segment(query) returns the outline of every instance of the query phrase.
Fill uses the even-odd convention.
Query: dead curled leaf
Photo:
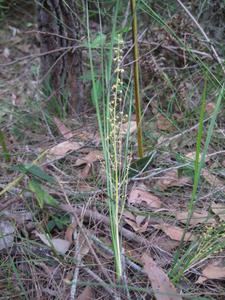
[[[177,241],[181,241],[184,231],[183,229],[177,226],[172,225],[164,223],[162,224],[153,225],[154,228],[162,230],[163,232],[173,240]],[[187,232],[185,236],[184,241],[192,241],[196,238],[194,236],[191,232]]]
[[[128,199],[128,203],[131,204],[133,204],[140,205],[144,203],[145,204],[147,208],[159,208],[161,207],[161,203],[160,199],[156,196],[147,191],[142,189],[142,187],[138,188],[138,187],[132,189]]]
[[[144,254],[141,259],[142,262],[144,266],[144,271],[147,275],[151,283],[152,288],[154,293],[157,300],[173,300],[177,299],[178,300],[182,300],[182,297],[178,295],[176,289],[170,281],[167,275],[160,267],[158,267],[154,260],[148,255]]]
[[[201,210],[203,211],[195,212],[194,212],[192,216],[189,224],[194,226],[200,223],[215,223],[215,220],[211,217],[210,217],[208,212]],[[176,220],[181,222],[185,225],[188,217],[188,212],[186,211],[184,212],[177,212],[176,215]]]
[[[104,158],[104,154],[103,152],[98,150],[95,150],[89,153],[84,157],[80,159],[77,159],[76,163],[75,164],[76,167],[80,166],[84,164],[91,164],[96,161],[99,160],[103,160]]]
[[[225,267],[221,266],[218,265],[218,262],[212,264],[210,264],[205,267],[202,272],[202,276],[200,276],[196,282],[197,283],[201,284],[208,279],[224,280],[225,278]]]
[[[163,177],[156,181],[156,185],[162,190],[164,190],[170,187],[181,187],[191,182],[191,178],[184,176],[178,177],[178,173],[177,170],[170,170],[165,173]]]

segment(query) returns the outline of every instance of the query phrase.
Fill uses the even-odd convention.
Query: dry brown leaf
[[[47,158],[51,160],[54,159],[59,159],[65,156],[69,151],[73,151],[77,150],[81,147],[79,143],[75,142],[68,141],[64,141],[64,142],[58,144],[50,149],[48,154],[47,157]]]
[[[202,283],[208,279],[214,279],[218,280],[221,279],[225,279],[225,267],[222,267],[218,265],[218,261],[217,263],[207,265],[203,270],[202,273],[203,276],[200,276],[197,281],[196,283],[202,284],[200,283]]]
[[[179,246],[179,241],[172,240],[168,237],[163,235],[164,236],[160,236],[154,237],[153,243],[164,250],[168,251],[169,252],[170,252]]]
[[[206,211],[201,211],[199,212],[194,212],[190,221],[190,225],[194,225],[194,226],[200,223],[215,223],[215,220],[211,217],[209,217],[209,213]],[[184,212],[177,212],[176,215],[176,220],[177,220],[185,224],[187,224],[186,223],[188,216],[188,212],[186,211]]]
[[[164,223],[163,224],[155,225],[153,225],[153,227],[161,230],[168,236],[173,240],[177,241],[181,241],[184,231],[183,229],[177,226],[172,225]],[[194,240],[194,236],[191,232],[187,232],[185,236],[184,241],[192,241]]]
[[[157,180],[156,184],[160,187],[161,190],[164,190],[170,187],[181,187],[187,184],[188,182],[189,184],[191,180],[189,177],[185,176],[178,177],[178,173],[177,170],[170,170],[165,173],[163,177],[158,180]]]
[[[214,201],[211,207],[212,211],[217,215],[218,215],[221,221],[225,221],[225,205],[222,203],[216,203]]]
[[[103,152],[98,150],[94,150],[84,157],[80,159],[77,159],[76,164],[75,162],[75,166],[80,166],[84,164],[91,164],[96,161],[99,160],[103,160],[104,158],[104,154]]]
[[[210,173],[207,169],[203,169],[202,171],[202,175],[208,183],[218,188],[223,188],[225,186],[223,182],[214,175]]]
[[[128,203],[131,204],[141,205],[144,202],[148,209],[149,208],[159,208],[161,207],[161,203],[160,199],[156,196],[147,191],[143,190],[139,188],[133,188],[129,196]]]
[[[132,213],[130,217],[129,218],[128,216],[124,219],[126,223],[130,225],[135,232],[142,233],[146,231],[149,223],[150,218],[148,217],[143,216],[139,216],[135,217]]]
[[[205,110],[204,110],[206,114],[210,115],[214,112],[216,105],[214,102],[210,102],[205,105]]]
[[[89,286],[85,287],[85,288],[82,293],[78,296],[77,300],[90,300],[94,299],[94,293],[93,289]]]
[[[40,238],[43,243],[49,247],[51,247],[52,244],[55,249],[55,250],[62,254],[64,254],[68,251],[71,244],[71,242],[63,239],[53,238],[54,239],[47,238],[47,236],[43,234],[41,234],[37,232],[34,233]]]
[[[130,126],[129,131],[130,131],[129,133],[130,135],[136,131],[137,127],[136,121],[130,121],[130,125],[129,124],[128,122],[123,124],[122,125],[120,129],[121,129],[121,134],[124,135],[122,136],[127,135],[128,127]]]
[[[166,117],[161,114],[157,114],[156,119],[157,117],[157,123],[156,121],[157,127],[158,129],[164,131],[172,131],[173,127],[173,124],[167,119],[166,118]]]
[[[59,131],[65,139],[69,139],[73,137],[73,134],[70,129],[67,128],[58,118],[54,117],[54,122],[57,127]]]
[[[155,262],[149,255],[145,254],[144,254],[141,259],[143,264],[144,264],[144,270],[150,280],[153,291],[157,300],[182,300],[181,296],[177,293],[176,289],[170,281],[167,275],[161,268],[157,266]]]

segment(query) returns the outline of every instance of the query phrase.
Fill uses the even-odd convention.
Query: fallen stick
[[[108,217],[103,215],[96,211],[88,210],[88,209],[84,211],[80,208],[72,207],[74,211],[75,212],[71,211],[71,207],[69,205],[65,204],[60,204],[59,207],[62,210],[69,213],[73,214],[74,212],[79,216],[80,216],[82,212],[82,217],[85,219],[92,220],[95,222],[103,222],[105,225],[110,226],[110,221]],[[128,240],[137,242],[137,243],[142,245],[145,246],[150,246],[154,247],[154,246],[149,244],[151,243],[144,237],[140,236],[133,232],[127,229],[123,228],[121,228],[122,235]]]

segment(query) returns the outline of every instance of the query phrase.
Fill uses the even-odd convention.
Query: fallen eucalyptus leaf
[[[91,152],[84,157],[80,159],[77,159],[76,164],[75,162],[75,166],[80,166],[84,164],[91,164],[96,161],[99,160],[103,160],[104,158],[104,154],[103,152],[98,150],[95,150]]]
[[[206,211],[202,211],[198,212],[194,212],[190,220],[190,225],[194,225],[194,226],[201,223],[207,223],[207,224],[211,223],[215,223],[215,220],[211,217],[209,217],[209,213]],[[176,215],[176,219],[184,224],[186,224],[186,223],[188,216],[188,212],[186,211],[184,212],[177,212]]]
[[[210,264],[205,267],[202,272],[202,275],[204,276],[200,276],[196,282],[197,283],[201,284],[208,279],[224,280],[225,278],[225,267],[219,266],[218,263],[213,263],[215,264]]]
[[[161,268],[157,266],[155,262],[149,255],[145,254],[144,254],[141,259],[143,264],[144,264],[144,271],[147,275],[151,283],[152,288],[156,299],[159,300],[182,300],[182,297],[177,293],[176,289],[170,281],[167,275]]]
[[[65,156],[69,151],[73,151],[77,150],[81,147],[79,143],[75,142],[67,141],[63,141],[65,142],[60,143],[55,146],[54,146],[50,149],[48,154],[47,157],[50,160],[55,159],[59,159]]]
[[[136,187],[131,190],[128,200],[128,203],[131,204],[142,205],[143,203],[145,204],[147,208],[159,208],[161,207],[161,203],[160,199],[156,196],[147,191],[143,190],[140,188]]]
[[[153,227],[161,230],[168,236],[173,240],[177,241],[181,241],[182,239],[183,234],[184,230],[181,228],[177,226],[172,225],[164,223],[163,224],[155,225],[153,225]],[[184,241],[193,241],[195,237],[194,236],[191,232],[187,232],[185,236]]]

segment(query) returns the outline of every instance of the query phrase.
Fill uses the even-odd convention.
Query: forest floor
[[[182,92],[199,79],[197,74],[192,74],[187,78],[181,73],[179,87],[183,103],[182,109],[162,110],[169,105],[166,100],[159,111],[155,101],[145,98],[144,137],[144,159],[138,159],[135,126],[131,128],[130,142],[133,148],[126,203],[121,218],[122,245],[124,274],[120,284],[116,281],[108,212],[104,160],[95,112],[90,103],[80,115],[56,117],[48,111],[47,101],[41,93],[38,85],[39,49],[35,33],[35,24],[33,18],[28,15],[23,21],[8,19],[0,31],[0,128],[5,139],[1,138],[0,223],[0,299],[154,299],[224,299],[225,265],[225,133],[224,102],[221,106],[202,171],[192,217],[181,248],[180,247],[188,214],[193,188],[197,133],[199,125],[199,115],[203,90],[196,92],[192,98],[199,98],[191,104],[191,108]],[[204,146],[212,114],[216,105],[216,95],[210,92],[206,103],[202,146]],[[180,252],[176,265],[175,273],[171,274],[179,248]],[[148,91],[147,73],[143,79],[145,90]],[[180,275],[179,280],[176,282],[174,274]],[[3,139],[8,151],[4,151]]]

